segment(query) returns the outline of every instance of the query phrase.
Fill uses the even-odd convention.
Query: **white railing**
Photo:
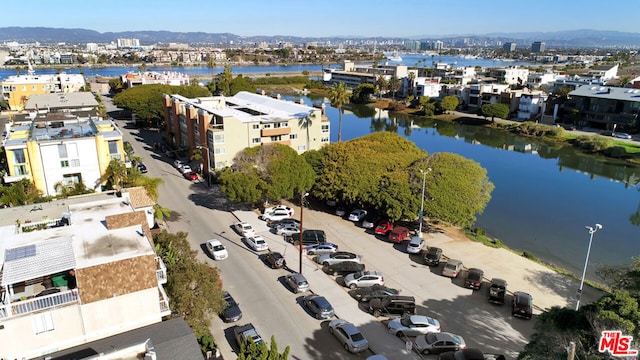
[[[158,286],[159,294],[159,305],[160,303],[161,316],[168,316],[171,314],[171,310],[169,306],[169,300],[162,286]]]
[[[159,285],[160,284],[166,284],[167,282],[167,269],[163,261],[160,257],[155,257],[157,268],[156,272]]]
[[[41,221],[25,223],[21,225],[20,230],[22,232],[27,232],[31,230],[32,229],[36,229],[40,227],[45,228],[49,227],[56,226],[60,220],[61,219],[47,219]]]
[[[0,307],[0,318],[18,315],[21,315],[48,308],[66,304],[79,302],[79,296],[75,289],[31,299],[18,301],[14,303]]]

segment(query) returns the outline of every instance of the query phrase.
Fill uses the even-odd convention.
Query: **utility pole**
[[[300,229],[298,243],[299,241],[299,274],[302,274],[302,269],[303,247],[303,215],[304,203],[305,197],[309,195],[309,193],[306,193],[301,195],[300,207]]]

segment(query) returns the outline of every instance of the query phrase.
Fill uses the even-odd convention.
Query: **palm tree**
[[[332,88],[330,88],[329,97],[331,104],[339,110],[339,123],[338,138],[338,142],[341,142],[342,120],[343,106],[349,102],[349,93],[346,85],[344,82],[340,82],[334,84]]]
[[[400,80],[396,77],[398,76],[393,75],[389,81],[390,90],[393,92],[393,97],[395,100],[396,96],[396,92],[399,88],[400,84]]]
[[[212,88],[212,92],[215,96],[216,86],[216,77],[214,73],[215,69],[217,65],[215,61],[215,55],[211,54],[210,53],[207,59],[207,64],[206,66],[211,70],[212,80],[212,84],[213,84]]]
[[[17,75],[20,75],[23,69],[21,68],[23,67],[17,66],[16,65],[15,70],[17,73]]]
[[[297,125],[306,130],[306,150],[309,150],[310,146],[310,140],[309,129],[312,125],[311,114],[313,113],[309,113],[304,117],[300,118]]]
[[[416,76],[414,72],[409,72],[408,76],[409,82],[409,95],[413,95],[413,89],[414,83]]]
[[[101,179],[113,188],[120,191],[127,177],[127,173],[125,165],[123,162],[117,159],[112,159],[109,164],[104,173]]]
[[[378,90],[379,99],[380,97],[381,99],[381,95],[384,90],[385,92],[388,86],[388,83],[386,79],[383,75],[379,75],[376,79],[376,83],[375,85]]]

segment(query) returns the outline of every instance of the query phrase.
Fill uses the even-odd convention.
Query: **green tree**
[[[375,86],[378,92],[379,98],[381,98],[382,93],[386,92],[387,88],[388,90],[389,83],[383,75],[379,75],[376,77],[376,81]]]
[[[125,85],[120,77],[114,77],[116,78],[111,78],[108,83],[110,88],[110,93],[115,94],[119,93],[120,92],[125,89]]]
[[[222,95],[226,96],[230,96],[231,94],[231,86],[233,79],[233,77],[231,65],[227,64],[225,64],[223,72],[219,82],[219,87],[218,91],[222,93]]]
[[[397,98],[396,97],[396,92],[399,90],[400,86],[400,80],[397,76],[394,75],[390,78],[389,83],[389,87],[393,94],[393,99]]]
[[[359,104],[366,104],[370,102],[370,97],[374,94],[375,90],[374,86],[371,84],[361,84],[353,89],[351,97],[351,102]]]
[[[241,91],[246,91],[252,93],[256,93],[256,87],[249,82],[247,78],[246,78],[241,74],[231,80],[230,93],[231,97]]]
[[[232,200],[255,204],[266,201],[278,201],[282,199],[291,199],[308,191],[314,183],[314,175],[313,170],[303,157],[288,146],[279,144],[247,148],[236,155],[232,166],[221,173],[219,177],[221,191]]]
[[[217,66],[215,59],[215,55],[210,53],[211,54],[208,54],[206,66],[210,69],[212,77],[212,80],[210,89],[211,93],[215,95],[216,93],[216,77],[214,73],[215,69]]]
[[[419,99],[419,107],[424,116],[432,116],[435,114],[436,106],[435,100],[434,100],[427,96],[421,96]]]
[[[330,88],[329,93],[329,99],[332,105],[338,109],[339,113],[339,121],[338,138],[338,142],[341,142],[342,136],[342,124],[343,106],[349,102],[349,94],[347,86],[344,82],[340,82],[334,84],[332,88]]]
[[[7,206],[19,206],[36,203],[44,201],[42,194],[29,179],[22,179],[14,183],[7,185],[0,185],[0,203]]]
[[[413,95],[414,81],[415,83],[416,74],[413,72],[409,72],[408,75],[409,84],[409,88],[408,95]]]
[[[457,107],[459,104],[459,100],[456,96],[452,95],[451,95],[444,97],[440,103],[440,107],[445,113],[449,111],[454,111]]]
[[[260,359],[269,360],[287,360],[290,352],[290,346],[286,347],[282,354],[280,353],[274,336],[272,335],[269,347],[264,341],[259,344],[255,344],[251,338],[248,342],[240,346],[240,351],[237,358],[239,360],[256,360]]]
[[[106,169],[102,177],[102,181],[106,183],[106,187],[121,190],[125,183],[127,179],[127,170],[125,166],[124,162],[117,159],[112,159]]]
[[[508,118],[509,112],[509,107],[504,104],[495,103],[497,104],[486,104],[482,105],[481,110],[483,116],[487,117],[491,117],[491,121],[494,122],[496,116],[497,117],[504,119]]]
[[[54,184],[54,189],[58,194],[59,197],[66,198],[70,196],[80,195],[85,194],[94,193],[94,189],[88,189],[83,182],[76,182],[71,185],[66,184],[61,181]]]

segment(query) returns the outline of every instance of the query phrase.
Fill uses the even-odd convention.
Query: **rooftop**
[[[598,98],[627,101],[640,102],[640,89],[624,88],[610,87],[590,85],[584,85],[579,87],[575,90],[569,93],[569,96],[577,96]]]
[[[66,109],[82,107],[97,107],[99,105],[94,96],[91,92],[72,92],[70,93],[57,93],[35,94],[30,95],[25,108],[27,110],[34,110],[55,109],[62,108]]]

